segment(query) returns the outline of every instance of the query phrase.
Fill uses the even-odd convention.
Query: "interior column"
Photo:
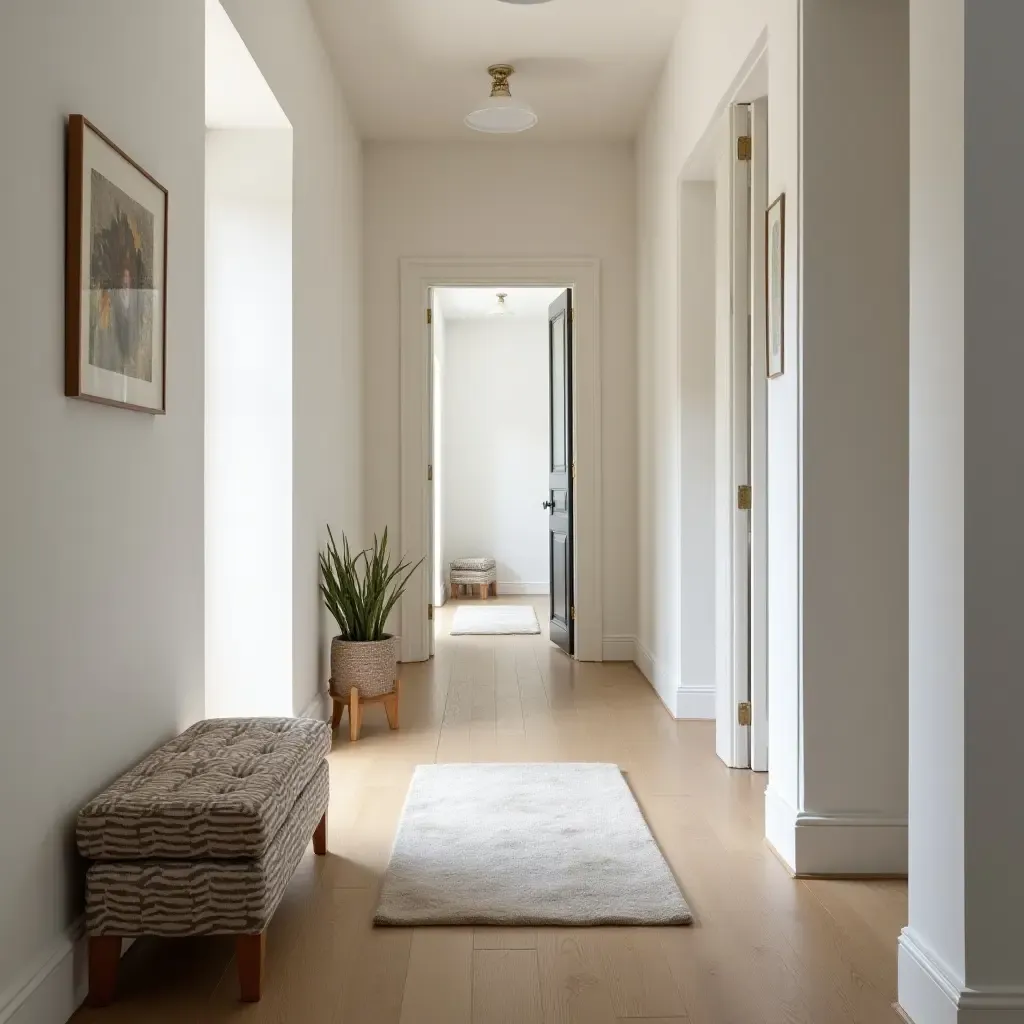
[[[778,773],[773,731],[770,784],[765,800],[768,839],[796,874],[899,874],[906,871],[907,817],[908,191],[908,0],[804,0],[800,7],[800,192],[787,195],[786,217],[797,217],[797,244],[785,253],[799,275],[799,327],[787,339],[786,374],[798,374],[798,553],[797,680],[777,672],[769,680],[770,694],[796,721],[791,729],[799,754]],[[786,399],[785,377],[768,382],[769,405]],[[774,604],[768,616],[785,616]],[[795,687],[794,700],[781,701]]]
[[[1019,724],[1024,714],[1024,689],[1020,681],[1019,640],[1024,613],[1021,579],[1024,539],[1015,520],[1024,495],[1021,467],[1020,388],[1024,373],[1019,294],[1024,265],[1024,208],[1020,196],[1021,137],[1006,127],[1002,112],[1020,109],[1024,94],[1015,51],[1024,28],[1024,7],[1010,1],[965,5],[964,0],[913,0],[911,23],[911,156],[910,833],[909,923],[899,942],[899,1002],[914,1024],[1014,1024],[1024,1020],[1024,961],[1020,923],[1024,918],[1024,814],[1017,784],[1021,774]]]

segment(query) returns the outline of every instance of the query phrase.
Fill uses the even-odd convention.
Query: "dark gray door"
[[[550,614],[550,639],[570,656],[574,649],[573,548],[573,524],[572,349],[572,289],[564,292],[549,308],[549,389],[550,393],[549,492],[545,506],[549,511],[549,564],[551,601]]]

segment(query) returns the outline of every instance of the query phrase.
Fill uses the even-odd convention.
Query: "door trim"
[[[728,249],[715,267],[726,279],[715,283],[729,301],[727,308],[717,310],[716,325],[716,753],[729,768],[750,767],[749,726],[740,722],[739,705],[750,700],[749,529],[751,512],[739,508],[738,489],[751,484],[748,447],[751,331],[750,318],[750,162],[739,158],[736,139],[749,134],[749,110],[746,104],[734,104],[727,114],[728,127],[716,206],[723,203],[728,221]]]
[[[576,464],[574,541],[575,553],[574,582],[576,659],[600,662],[603,657],[602,496],[601,381],[599,319],[600,260],[593,258],[463,258],[429,257],[400,259],[400,505],[399,542],[403,556],[414,561],[427,554],[430,527],[427,476],[430,445],[429,401],[425,310],[428,288],[469,286],[572,287],[574,295],[574,367],[573,426]],[[429,574],[419,570],[412,578],[400,604],[401,661],[425,661],[429,655],[429,628],[425,611],[430,598]]]

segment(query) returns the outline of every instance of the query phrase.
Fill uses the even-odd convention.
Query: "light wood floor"
[[[645,680],[628,664],[572,664],[542,637],[448,637],[452,604],[439,611],[437,655],[429,664],[404,666],[400,732],[388,733],[382,708],[367,708],[362,740],[350,745],[344,721],[330,757],[332,790],[327,859],[307,853],[269,929],[265,994],[259,1005],[239,1004],[230,939],[140,941],[124,956],[118,1002],[103,1011],[79,1011],[77,1022],[295,1022],[299,1024],[606,1024],[639,1017],[651,1024],[688,1020],[696,1024],[896,1024],[896,938],[906,919],[906,886],[897,882],[793,881],[763,843],[763,776],[726,770],[714,755],[714,723],[672,722]],[[607,760],[621,765],[696,915],[690,928],[509,929],[372,929],[377,893],[412,770],[419,762]]]

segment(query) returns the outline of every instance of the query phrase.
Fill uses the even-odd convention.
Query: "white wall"
[[[684,610],[700,599],[683,569],[686,548],[705,542],[681,526],[707,507],[714,480],[685,472],[679,431],[697,407],[713,407],[713,376],[687,380],[690,313],[703,320],[707,312],[681,282],[681,238],[707,227],[694,204],[680,199],[680,179],[692,174],[692,160],[767,43],[769,50],[769,196],[787,193],[786,254],[787,372],[768,388],[770,782],[766,807],[767,834],[791,864],[796,860],[798,827],[819,858],[826,846],[853,870],[899,870],[906,818],[906,446],[906,175],[906,11],[888,0],[852,5],[832,0],[691,0],[638,143],[638,285],[640,522],[652,535],[641,557],[638,601],[640,640],[651,652],[657,685],[664,698],[683,683],[700,684],[683,670]],[[699,577],[705,602],[713,603],[713,593]],[[889,866],[866,864],[877,853]]]
[[[206,141],[206,655],[206,716],[292,714],[292,581],[292,129],[211,130]]]
[[[635,633],[636,524],[635,347],[635,184],[632,146],[619,144],[517,145],[514,139],[462,144],[367,144],[365,152],[365,305],[374,314],[367,320],[365,381],[366,489],[365,517],[368,529],[395,528],[399,518],[399,258],[429,256],[600,257],[601,326],[604,631],[606,635]]]
[[[721,0],[713,5],[691,0],[637,142],[638,396],[638,513],[641,549],[638,564],[638,639],[649,657],[655,687],[671,710],[689,703],[693,694],[713,695],[715,682],[714,619],[714,448],[715,186],[691,183],[685,167],[705,134],[714,131],[725,108],[725,95],[765,29],[770,0]]]
[[[0,382],[0,790],[0,1015],[14,1011],[14,995],[48,965],[54,968],[13,1020],[65,1020],[75,1005],[71,974],[73,925],[82,910],[82,867],[74,852],[73,829],[77,808],[148,751],[203,714],[203,375],[204,11],[202,2],[14,0],[0,6],[0,119],[4,150],[0,164],[0,279],[5,363]],[[82,112],[169,189],[167,415],[157,417],[64,398],[64,118]],[[117,25],[116,59],[111,59],[111,25]]]
[[[548,514],[540,505],[548,495],[549,433],[548,384],[548,326],[546,318],[510,317],[450,321],[447,326],[443,400],[446,431],[443,445],[444,535],[444,567],[457,557],[494,556],[500,593],[508,584],[531,585],[530,592],[548,592]]]
[[[0,217],[6,243],[0,255],[0,288],[9,352],[0,383],[0,470],[5,484],[0,510],[0,776],[32,785],[0,789],[0,1012],[18,1023],[66,1019],[82,993],[81,958],[70,955],[82,904],[82,868],[73,851],[73,816],[85,801],[152,748],[204,714],[204,6],[202,2],[13,0],[0,7],[0,117],[5,154],[0,163]],[[322,631],[316,589],[317,527],[328,519],[360,531],[360,152],[305,5],[278,0],[228,0],[226,6],[295,128],[295,394],[303,396],[295,422],[295,708],[302,708],[326,677],[318,668]],[[154,417],[63,398],[64,117],[83,112],[169,189],[167,416]],[[108,60],[111,24],[117,24],[117,60]]]
[[[338,539],[343,529],[354,542],[362,542],[362,354],[361,323],[362,186],[361,149],[307,5],[286,0],[223,0],[224,6],[292,125],[294,150],[293,189],[293,611],[293,710],[300,714],[317,693],[326,689],[329,640],[335,629],[320,606],[318,552],[326,540],[326,524],[330,522]]]

